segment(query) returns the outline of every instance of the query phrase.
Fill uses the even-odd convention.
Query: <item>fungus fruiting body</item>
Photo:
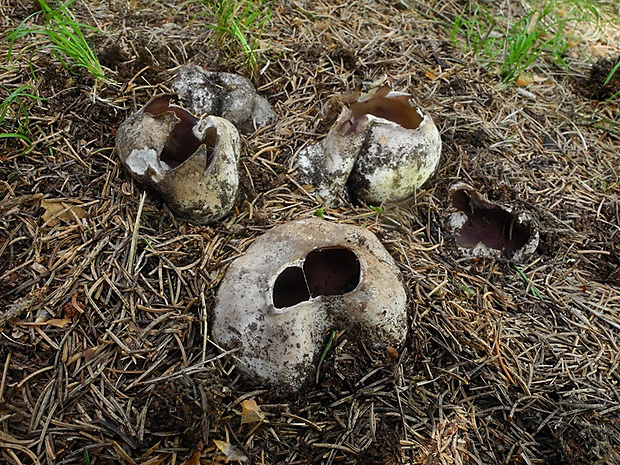
[[[499,254],[507,254],[514,260],[520,260],[533,253],[538,244],[539,236],[535,223],[529,214],[523,213],[517,213],[489,201],[481,194],[469,186],[463,183],[459,183],[450,189],[450,199],[452,206],[456,211],[451,214],[449,220],[456,244],[466,254],[474,256],[495,256]]]
[[[208,71],[196,65],[189,64],[180,68],[178,73],[172,83],[172,88],[180,97],[185,106],[197,115],[208,114],[225,118],[232,123],[244,134],[252,133],[256,129],[270,124],[274,120],[275,115],[268,101],[258,94],[250,80],[242,76],[228,73]]]
[[[116,148],[123,165],[134,179],[158,192],[173,212],[182,219],[201,224],[207,223],[226,215],[234,204],[239,184],[238,163],[240,152],[240,141],[236,128],[223,118],[209,116],[199,120],[184,108],[170,103],[172,95],[162,95],[156,97],[122,123],[117,134]]]
[[[217,132],[215,128],[209,128],[204,137],[200,140],[194,133],[194,129],[199,121],[192,114],[183,108],[176,105],[171,105],[170,101],[173,96],[171,93],[154,98],[142,109],[154,117],[159,117],[171,111],[180,120],[174,126],[170,132],[166,140],[159,160],[169,167],[175,168],[187,160],[203,144],[207,146],[212,152],[216,143]],[[213,158],[211,152],[209,161]]]
[[[351,103],[349,108],[350,112],[350,116],[338,126],[338,131],[346,135],[348,133],[352,131],[359,132],[363,130],[364,123],[368,120],[367,115],[371,115],[375,117],[394,122],[404,128],[409,129],[416,129],[422,121],[422,117],[411,104],[412,96],[408,94],[399,92],[391,92],[389,86],[383,86],[376,91],[371,97],[366,100]]]
[[[410,196],[432,176],[438,166],[441,150],[441,141],[438,131],[431,118],[412,105],[412,95],[394,91],[385,86],[380,88],[369,98],[352,103],[343,110],[325,138],[320,144],[308,147],[300,152],[296,160],[296,168],[302,183],[314,185],[318,194],[328,204],[335,204],[341,196],[348,194],[352,197],[374,204],[405,199]]]
[[[313,377],[324,338],[330,331],[354,329],[368,345],[401,347],[407,333],[406,296],[396,264],[377,238],[365,229],[316,219],[309,219],[276,226],[257,239],[244,254],[230,265],[218,291],[213,323],[213,336],[223,347],[234,350],[239,362],[238,367],[251,379],[276,385],[284,389],[297,389]]]

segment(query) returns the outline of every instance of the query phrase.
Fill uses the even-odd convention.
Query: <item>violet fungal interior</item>
[[[468,218],[456,235],[457,244],[464,247],[473,247],[480,243],[497,250],[516,251],[523,247],[530,239],[531,234],[528,226],[519,222],[516,215],[505,210],[499,206],[488,202],[475,192],[471,192],[466,189],[458,189],[452,195],[452,204],[458,210],[464,213]]]
[[[343,295],[355,289],[359,285],[361,275],[359,259],[355,253],[347,248],[338,246],[315,249],[306,256],[303,267],[286,267],[275,280],[273,291],[273,300],[275,308],[286,308],[318,296]]]
[[[392,121],[407,129],[416,129],[420,124],[422,119],[416,109],[412,107],[410,101],[413,96],[405,94],[390,95],[390,90],[389,86],[381,86],[368,100],[361,102],[355,102],[349,105],[351,114],[350,118],[343,122],[337,130],[346,135],[352,132],[360,133],[364,126],[363,122],[367,120],[366,115],[371,114],[371,115]]]
[[[207,165],[212,159],[216,144],[217,134],[216,128],[208,128],[205,132],[205,137],[201,140],[194,135],[193,130],[198,121],[193,115],[186,110],[176,105],[170,105],[170,100],[175,95],[167,94],[153,98],[143,109],[156,118],[171,111],[180,120],[173,128],[165,142],[164,147],[160,156],[160,160],[172,168],[176,168],[186,161],[201,145],[205,145],[209,148]]]

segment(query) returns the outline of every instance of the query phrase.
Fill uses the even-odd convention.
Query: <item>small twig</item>
[[[139,236],[139,231],[140,223],[142,212],[146,197],[146,192],[143,192],[141,196],[136,216],[130,249],[127,268],[127,271],[130,276],[133,276],[135,272],[134,268],[135,262],[135,257],[137,249],[137,243]]]
[[[8,352],[6,358],[2,375],[2,378],[0,384],[0,402],[4,402],[4,396],[3,398],[5,388],[6,378],[7,373],[10,362],[11,356],[11,352]]]

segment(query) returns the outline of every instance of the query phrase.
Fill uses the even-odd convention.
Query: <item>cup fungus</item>
[[[213,337],[226,349],[236,349],[240,369],[251,378],[287,389],[297,389],[313,377],[325,336],[334,329],[347,329],[371,345],[401,347],[407,333],[406,296],[395,262],[377,238],[365,229],[349,225],[336,224],[313,218],[276,226],[257,239],[244,254],[230,265],[218,291],[213,323]]]
[[[533,253],[537,248],[539,240],[539,234],[533,218],[528,213],[515,213],[487,200],[484,196],[471,187],[463,183],[458,183],[450,189],[450,200],[456,211],[450,214],[449,221],[456,243],[461,251],[468,255],[475,256],[498,256],[503,254],[516,261],[522,260]]]
[[[118,128],[116,148],[123,165],[133,178],[159,193],[173,212],[182,219],[199,224],[204,224],[225,216],[233,207],[239,183],[238,166],[240,151],[239,134],[231,123],[222,118],[211,116],[199,120],[184,108],[170,103],[173,95],[161,95],[154,98],[140,110],[132,115]]]
[[[406,93],[390,91],[389,87],[385,86],[380,88],[369,98],[355,102],[343,110],[325,138],[320,144],[308,147],[300,152],[295,163],[301,183],[314,185],[318,194],[328,204],[334,204],[346,189],[351,196],[373,204],[404,199],[413,194],[435,171],[439,162],[441,150],[441,140],[438,131],[431,118],[412,105],[412,96]]]
[[[244,134],[252,133],[257,127],[262,127],[271,123],[275,117],[274,113],[268,101],[259,95],[250,80],[242,76],[228,73],[207,71],[196,65],[184,65],[179,71],[172,84],[172,88],[180,97],[185,106],[196,114],[210,114],[225,118],[231,122]]]

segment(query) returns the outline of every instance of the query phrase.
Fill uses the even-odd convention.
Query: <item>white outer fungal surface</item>
[[[234,205],[239,185],[238,163],[240,155],[240,140],[236,128],[225,119],[211,116],[199,121],[193,129],[194,134],[199,140],[208,128],[216,128],[217,134],[215,149],[210,162],[210,148],[203,144],[184,162],[173,169],[160,159],[166,139],[179,120],[172,112],[155,117],[141,109],[122,123],[117,132],[116,149],[123,165],[132,177],[144,185],[159,193],[168,206],[179,218],[198,224],[207,224],[228,214]]]
[[[242,133],[246,134],[254,132],[255,127],[263,127],[274,121],[275,115],[268,101],[258,94],[254,86],[250,80],[242,76],[228,73],[207,71],[201,67],[192,64],[181,67],[177,76],[172,83],[172,88],[181,98],[188,110],[197,115],[209,114],[225,118],[234,124]]]
[[[307,184],[315,186],[317,194],[329,205],[334,205],[344,193],[348,180],[366,136],[366,132],[357,133],[353,132],[346,135],[340,133],[338,129],[344,121],[350,117],[346,110],[341,113],[336,121],[332,126],[325,139],[320,143],[309,146],[300,151],[295,161],[296,167],[301,184]]]
[[[314,218],[276,226],[257,239],[244,254],[231,264],[220,286],[214,311],[213,334],[217,342],[227,349],[237,349],[238,367],[251,378],[287,389],[297,389],[314,376],[318,359],[327,333],[334,329],[347,329],[351,338],[357,337],[376,347],[389,345],[398,348],[403,344],[407,333],[406,294],[402,285],[399,271],[393,259],[377,238],[367,230],[355,226],[336,224]],[[282,271],[291,266],[300,266],[312,250],[335,246],[345,247],[356,254],[360,265],[360,279],[356,289],[341,295],[319,295],[286,308],[276,308],[273,299],[274,283]]]
[[[317,193],[327,205],[336,205],[347,188],[352,197],[377,205],[383,202],[404,200],[409,197],[433,175],[439,164],[441,152],[441,137],[430,116],[416,110],[422,121],[416,129],[408,129],[395,122],[369,114],[363,116],[367,120],[358,122],[358,130],[343,133],[339,130],[344,122],[352,118],[351,110],[345,108],[331,128],[326,138],[318,144],[307,147],[299,152],[293,164],[297,172],[300,183],[313,185]],[[400,92],[392,92],[386,97],[407,95]]]
[[[422,117],[422,121],[416,129],[407,129],[394,122],[367,114],[369,121],[366,140],[360,152],[348,181],[349,189],[353,196],[375,205],[385,202],[402,200],[410,196],[433,175],[439,164],[441,152],[441,139],[438,131],[431,118],[417,109],[418,114]]]

